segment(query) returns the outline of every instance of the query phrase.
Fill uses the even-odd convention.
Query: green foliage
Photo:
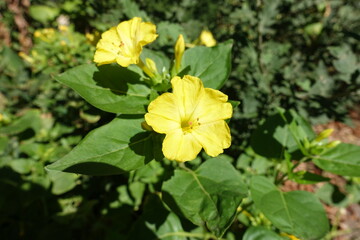
[[[163,184],[162,188],[164,200],[174,211],[182,214],[196,225],[205,226],[218,237],[221,237],[232,222],[235,216],[236,211],[242,200],[246,195],[247,190],[245,186],[242,182],[240,174],[235,170],[231,164],[220,158],[213,158],[208,160],[195,171],[187,168],[183,170],[176,170],[174,176]]]
[[[264,227],[250,227],[245,233],[243,237],[243,240],[257,240],[266,239],[264,238],[271,240],[281,240],[286,239],[281,237],[280,236]]]
[[[251,180],[251,194],[256,207],[261,210],[268,219],[278,228],[283,231],[305,239],[321,239],[329,230],[329,223],[326,216],[325,211],[319,200],[309,192],[301,191],[295,191],[284,193],[277,189],[275,185],[270,181],[264,177],[256,176]]]
[[[348,176],[355,176],[360,177],[360,158],[359,160],[360,149],[358,146],[349,144],[339,144],[338,146],[329,149],[318,155],[313,157],[313,160],[316,165],[325,170],[331,172],[341,175]]]
[[[359,103],[360,72],[359,67],[359,3],[355,1],[294,1],[219,1],[119,0],[102,1],[90,0],[65,0],[51,1],[33,0],[27,13],[33,45],[29,52],[20,52],[21,46],[14,12],[9,11],[6,1],[0,3],[2,25],[10,29],[11,47],[0,44],[0,239],[174,239],[182,240],[209,239],[328,239],[338,234],[336,222],[330,226],[323,205],[342,207],[360,203],[360,146],[329,141],[327,136],[316,135],[310,124],[332,120],[347,121],[347,111]],[[189,74],[200,77],[206,87],[220,89],[228,95],[234,109],[233,117],[229,122],[232,134],[232,147],[219,157],[212,158],[202,153],[195,160],[181,164],[164,159],[161,145],[165,135],[155,133],[143,123],[148,104],[160,94],[171,90],[170,79],[175,75]],[[96,41],[102,32],[124,20],[138,16],[156,24],[159,36],[156,41],[143,49],[141,58],[145,63],[147,57],[155,62],[158,76],[153,80],[136,65],[124,69],[116,64],[99,66],[92,64]],[[174,45],[179,34],[183,34],[188,47],[184,53],[180,73],[173,73]],[[340,175],[345,181],[341,189],[318,172],[297,169],[303,163],[313,163],[322,171]],[[284,181],[292,181],[302,185],[326,182],[313,193],[302,191],[281,191]],[[195,46],[202,29],[210,29],[219,43],[214,47]]]
[[[79,143],[75,149],[58,161],[47,167],[50,170],[60,170],[68,172],[72,172],[91,175],[107,175],[118,174],[139,168],[153,159],[153,142],[152,135],[143,131],[141,127],[141,123],[144,119],[127,119],[120,116],[109,123],[89,133],[85,139]]]
[[[228,78],[231,68],[231,53],[232,41],[229,41],[218,45],[212,48],[202,47],[195,47],[185,51],[182,63],[183,68],[181,71],[181,73],[190,75],[198,77],[204,82],[204,86],[209,88],[220,89]]]
[[[98,67],[92,64],[85,64],[72,69],[56,77],[58,81],[72,88],[91,104],[102,110],[115,113],[132,114],[138,114],[145,113],[146,111],[145,107],[149,102],[147,98],[150,92],[150,89],[140,81],[140,75],[128,69],[110,65]]]

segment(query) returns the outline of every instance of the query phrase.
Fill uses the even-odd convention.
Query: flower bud
[[[327,148],[333,148],[340,144],[342,142],[338,140],[330,142],[324,146]]]
[[[157,70],[156,64],[152,59],[148,58],[145,59],[146,66],[155,76],[158,73]]]
[[[327,138],[333,133],[334,129],[330,128],[328,129],[326,129],[321,132],[320,133],[316,138],[315,141],[318,142],[322,141],[323,139]]]
[[[182,58],[183,54],[185,50],[185,42],[182,34],[179,35],[174,48],[175,52],[175,67],[177,73],[180,70]]]

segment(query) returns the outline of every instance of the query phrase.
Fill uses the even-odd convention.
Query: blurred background
[[[218,43],[233,38],[232,72],[222,91],[229,95],[229,99],[241,101],[239,107],[234,110],[234,116],[230,123],[233,137],[232,147],[225,154],[237,160],[248,148],[251,134],[259,123],[276,111],[277,107],[295,110],[312,124],[317,132],[330,127],[336,129],[333,138],[360,145],[360,2],[356,0],[221,0],[176,1],[164,0],[51,0],[1,0],[0,5],[0,239],[126,239],[134,229],[134,224],[140,218],[145,186],[140,184],[128,184],[131,174],[118,176],[96,177],[72,174],[45,172],[44,166],[55,161],[68,152],[91,130],[111,120],[115,115],[97,110],[82,99],[77,93],[55,81],[53,77],[69,68],[86,63],[91,63],[97,42],[102,32],[124,20],[138,16],[157,25],[158,39],[147,47],[160,51],[172,58],[175,41],[180,33],[184,34],[186,42],[191,44],[198,38],[202,30],[210,30]],[[326,205],[332,224],[341,231],[353,233],[360,228],[360,207],[354,201],[330,198],[325,191],[346,191],[350,187],[343,178],[338,177],[329,185],[329,189],[319,193]],[[353,199],[359,199],[360,191],[353,191]],[[300,189],[298,185],[285,185],[289,189]]]

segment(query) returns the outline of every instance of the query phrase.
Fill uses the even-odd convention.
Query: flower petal
[[[143,46],[150,43],[154,41],[158,36],[156,33],[156,26],[153,24],[149,22],[142,22],[140,25],[140,29],[137,33],[137,41],[141,44],[139,45]]]
[[[93,61],[99,65],[108,64],[116,62],[116,55],[111,52],[108,51],[103,49],[100,49],[96,50]]]
[[[208,155],[214,157],[222,153],[224,148],[225,149],[231,146],[231,139],[230,130],[226,122],[222,120],[206,124],[202,124],[192,131],[192,135],[197,139]]]
[[[189,161],[195,159],[198,154],[202,148],[200,144],[190,133],[184,134],[180,128],[179,130],[175,130],[167,134],[163,142],[162,150],[165,157],[170,160],[175,160],[180,162]]]
[[[131,64],[137,64],[138,62],[138,58],[133,58],[121,55],[118,55],[116,59],[116,61],[119,65],[123,67],[127,67]]]
[[[148,108],[148,112],[145,116],[145,119],[148,125],[150,125],[157,132],[162,133],[166,133],[176,128],[181,129],[181,122],[179,113],[178,108],[175,97],[172,93],[164,93],[149,104]]]
[[[148,111],[149,113],[153,113],[164,117],[165,118],[170,119],[176,121],[180,123],[180,118],[179,113],[177,108],[178,108],[175,96],[171,93],[164,93],[151,102],[148,107]]]
[[[176,98],[176,102],[177,102],[182,120],[190,118],[199,102],[199,99],[201,99],[205,92],[202,81],[199,78],[187,75],[185,75],[182,80],[179,76],[174,77],[171,81],[173,92]]]
[[[94,57],[94,62],[98,63],[99,65],[104,64],[116,62],[116,58],[119,50],[119,46],[121,42],[116,30],[116,27],[112,27],[112,28],[102,34],[102,38],[101,39],[98,43],[96,47],[96,51]]]
[[[200,123],[202,124],[231,118],[233,110],[231,104],[227,102],[228,97],[220,91],[208,88],[205,88],[205,93],[199,103],[195,110],[193,115],[199,118]]]
[[[94,61],[100,65],[115,62],[124,67],[126,67],[132,64],[139,64],[139,59],[143,46],[153,41],[157,38],[156,30],[156,26],[149,22],[143,23],[140,17],[134,17],[133,19],[126,21],[121,22],[118,26],[114,27],[107,31],[102,34],[101,39],[97,45],[97,49],[94,57]]]
[[[180,129],[181,127],[182,126],[178,122],[171,120],[159,115],[151,113],[146,113],[145,116],[145,120],[147,124],[153,128],[156,132],[161,133],[167,133],[174,130],[175,129]]]

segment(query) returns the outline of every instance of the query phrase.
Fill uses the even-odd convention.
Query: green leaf
[[[328,47],[328,48],[330,52],[333,56],[337,58],[337,59],[332,62],[334,66],[340,73],[349,74],[353,73],[356,69],[359,69],[356,56],[348,45],[342,45],[344,46]]]
[[[213,158],[207,160],[195,171],[186,168],[186,170],[176,170],[174,176],[165,182],[162,187],[163,195],[163,199],[170,207],[174,211],[180,213],[195,224],[200,226],[204,225],[217,236],[221,237],[233,221],[238,207],[242,200],[246,195],[247,190],[241,179],[240,175],[230,163],[219,158]]]
[[[348,188],[346,193],[342,192],[336,185],[332,185],[331,183],[325,183],[325,184],[320,187],[320,188],[316,190],[315,194],[320,200],[329,205],[331,205],[339,207],[347,207],[350,203],[351,202],[356,202],[354,195],[349,192],[348,193]]]
[[[121,3],[122,7],[122,11],[129,19],[135,17],[140,17],[144,20],[142,21],[150,21],[150,19],[146,13],[146,12],[141,10],[136,2],[131,0],[120,0],[119,2]]]
[[[322,22],[314,22],[316,23],[312,23],[306,26],[305,25],[304,32],[307,34],[313,37],[316,37],[317,36],[322,32],[323,28],[324,27]]]
[[[142,201],[144,194],[146,186],[145,183],[140,182],[136,181],[137,182],[132,182],[128,184],[130,193],[134,200],[134,206],[137,210],[142,202]]]
[[[17,134],[22,132],[30,128],[30,129],[34,130],[35,133],[38,133],[40,131],[42,123],[41,120],[40,111],[38,110],[33,110],[35,109],[27,111],[23,116],[22,116],[18,119],[12,122],[10,125],[3,127],[0,128],[0,133],[9,134]]]
[[[252,227],[248,228],[243,237],[242,240],[283,240],[285,239],[283,238],[274,232],[264,227],[258,226],[254,227]]]
[[[119,174],[139,168],[143,166],[153,159],[153,145],[152,134],[144,131],[141,127],[141,123],[144,119],[126,119],[119,117],[109,123],[101,127],[90,132],[72,151],[62,158],[54,163],[45,167],[49,170],[55,170],[69,172],[92,175],[106,175]]]
[[[2,46],[1,53],[0,69],[6,73],[12,76],[15,76],[23,71],[24,71],[24,63],[17,53],[10,48],[6,46]]]
[[[329,230],[329,224],[323,207],[319,200],[311,193],[303,191],[281,192],[271,181],[264,177],[260,176],[256,176],[252,178],[251,185],[251,195],[256,207],[278,228],[282,231],[294,235],[303,239],[319,239],[324,236]]]
[[[70,173],[66,173],[54,171],[49,171],[48,174],[52,182],[52,187],[51,191],[53,194],[58,195],[65,193],[73,189],[76,185],[76,180],[78,179],[78,175]]]
[[[281,158],[285,147],[291,153],[292,153],[300,149],[304,154],[306,153],[305,144],[315,137],[315,135],[309,123],[307,122],[294,111],[291,110],[286,112],[279,108],[279,113],[269,117],[265,122],[261,124],[251,136],[251,145],[255,152],[258,154],[268,158]]]
[[[297,183],[304,184],[314,184],[319,182],[328,181],[331,179],[324,177],[320,175],[305,171],[297,171],[299,172],[294,172],[289,175],[289,179],[292,180],[296,181]]]
[[[84,64],[69,70],[58,76],[55,79],[73,89],[78,93],[87,101],[94,106],[104,111],[115,113],[130,114],[139,114],[147,112],[145,106],[149,103],[148,96],[151,90],[140,81],[140,75],[126,68],[114,65],[105,65],[97,67],[93,64]]]
[[[341,143],[335,147],[325,151],[317,156],[313,156],[313,162],[319,167],[327,171],[337,174],[345,176],[360,176],[360,146],[349,144]]]
[[[0,155],[4,154],[8,146],[9,142],[9,138],[6,136],[0,136]]]
[[[181,73],[190,75],[198,77],[203,81],[205,87],[220,89],[223,85],[227,79],[230,73],[231,69],[231,51],[233,42],[230,40],[228,41],[217,45],[217,46],[209,48],[210,47],[199,46],[186,50],[183,57],[182,62],[182,68]]]
[[[58,8],[46,6],[44,5],[32,5],[29,10],[30,16],[36,20],[44,24],[54,19],[55,19],[56,16],[58,16],[60,10]]]
[[[9,162],[9,166],[16,172],[22,174],[26,174],[30,173],[34,166],[37,162],[31,159],[14,159]]]
[[[184,231],[182,227],[181,223],[178,217],[173,213],[168,211],[163,205],[159,197],[151,194],[148,198],[144,207],[144,211],[140,218],[134,223],[128,239],[154,239],[177,240],[186,240],[187,238],[181,235]]]
[[[164,21],[157,24],[157,31],[159,36],[156,40],[155,44],[157,44],[162,47],[163,46],[174,46],[179,35],[179,34],[183,34],[183,36],[185,31],[184,28],[180,24],[168,22],[169,21]],[[186,39],[186,36],[183,37]]]

